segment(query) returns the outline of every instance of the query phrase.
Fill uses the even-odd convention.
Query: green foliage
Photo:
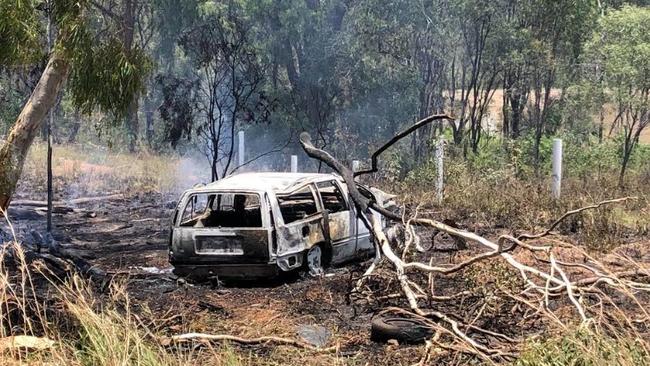
[[[118,119],[124,116],[131,102],[144,90],[146,78],[152,69],[152,65],[144,51],[138,48],[133,48],[127,52],[117,38],[111,37],[101,42],[93,42],[91,33],[79,34],[75,42],[75,49],[72,55],[73,66],[69,81],[73,101],[82,111],[89,114],[96,108],[111,113]]]
[[[42,30],[39,13],[36,9],[36,5],[41,2],[32,0],[0,0],[0,65],[12,65],[35,62],[42,54],[40,33]]]
[[[179,36],[198,18],[198,6],[201,0],[185,0],[181,1],[175,0],[153,0],[153,5],[157,11],[157,18],[150,20],[154,25],[160,38],[153,51],[160,60],[162,65],[171,66],[175,64],[176,56],[174,53]]]
[[[149,76],[155,72],[190,82],[205,81],[205,76],[189,75],[197,72],[195,66],[225,56],[213,48],[199,49],[211,39],[231,34],[238,22],[247,31],[246,52],[255,56],[255,71],[264,79],[261,86],[267,105],[265,119],[277,127],[255,126],[256,134],[268,140],[278,140],[303,129],[309,131],[318,145],[324,146],[344,160],[367,157],[374,148],[408,124],[428,114],[446,112],[466,121],[477,114],[467,110],[473,98],[468,91],[476,84],[478,92],[490,87],[505,90],[505,108],[494,112],[494,104],[501,103],[493,98],[486,114],[496,119],[502,111],[509,119],[518,114],[518,139],[504,142],[487,136],[483,130],[477,153],[465,155],[467,167],[493,173],[508,165],[508,173],[527,178],[547,168],[551,136],[562,136],[570,140],[566,145],[568,175],[584,176],[620,164],[620,156],[608,141],[596,148],[593,140],[602,128],[593,122],[605,102],[632,101],[639,107],[644,106],[638,91],[648,85],[649,52],[647,2],[603,1],[602,16],[597,3],[591,0],[496,1],[478,0],[432,0],[415,6],[408,0],[373,0],[357,2],[338,0],[307,1],[238,0],[232,1],[172,0],[134,1],[139,7],[135,27],[136,46],[124,49],[121,18],[124,2],[116,2],[109,13],[86,0],[53,0],[57,50],[71,59],[69,90],[72,102],[86,114],[99,109],[110,117],[101,116],[101,121],[118,121],[132,102],[148,87],[147,110],[161,104],[162,127],[155,132],[175,141],[190,130],[192,102],[180,100],[185,92],[168,88]],[[0,0],[0,65],[25,65],[42,61],[45,36],[44,1]],[[383,159],[390,164],[390,174],[402,179],[421,162],[423,167],[409,176],[409,180],[431,169],[432,139],[440,130],[425,129]],[[544,113],[538,122],[533,90],[552,90],[551,102],[541,107]],[[538,136],[530,133],[541,123],[540,167],[530,152],[536,148]],[[183,42],[183,37],[200,25],[204,28],[193,38],[202,44]],[[250,120],[251,109],[236,115],[237,125]],[[149,42],[137,41],[148,29],[153,31]],[[464,154],[462,142],[451,148],[454,154]],[[2,118],[7,120],[16,109],[4,108]],[[642,162],[635,152],[630,163],[638,168]],[[612,117],[604,114],[603,126],[607,129]],[[483,52],[474,49],[478,41],[485,42]],[[480,76],[472,82],[475,62]],[[469,131],[461,131],[454,137],[470,135]],[[163,107],[172,103],[176,111]]]
[[[619,10],[612,11],[600,19],[599,28],[587,45],[589,61],[593,63],[597,77],[593,81],[604,91],[599,94],[607,96],[616,107],[617,116],[613,122],[622,136],[621,141],[621,168],[619,185],[624,185],[624,176],[629,160],[639,141],[639,136],[650,124],[650,116],[648,112],[650,105],[650,40],[650,34],[647,30],[650,23],[650,8],[625,5]]]
[[[615,142],[609,141],[598,143],[593,138],[587,141],[581,141],[573,135],[565,134],[563,137],[563,166],[564,176],[568,178],[575,177],[597,177],[604,173],[612,173],[618,166],[620,159],[620,152]]]
[[[591,366],[608,366],[615,365],[619,366],[650,365],[650,354],[645,343],[631,335],[614,337],[584,327],[580,327],[564,334],[546,339],[539,339],[530,341],[526,348],[514,365],[519,366],[561,366],[568,365]]]
[[[115,26],[100,26],[92,16],[94,9],[86,1],[70,0],[53,0],[51,13],[55,40],[54,51],[65,57],[71,64],[71,73],[68,85],[71,89],[73,102],[86,113],[90,113],[96,108],[120,118],[125,114],[128,106],[144,89],[145,81],[153,66],[143,50],[136,47],[127,50],[118,38]],[[38,1],[2,0],[0,6],[0,65],[27,65],[37,62],[44,50],[44,31],[47,14],[47,3]]]
[[[594,33],[593,38],[587,46],[590,52],[590,56],[602,65],[605,78],[606,85],[611,88],[617,98],[628,100],[637,96],[638,91],[650,88],[650,41],[650,34],[647,29],[650,24],[650,9],[645,7],[625,6],[620,10],[612,11],[599,21],[600,31]]]
[[[0,59],[0,65],[20,65],[36,63],[45,53],[45,46],[47,34],[43,34],[47,27],[44,21],[47,17],[48,11],[46,2],[37,0],[1,0],[0,5]],[[57,48],[73,48],[74,33],[80,28],[84,27],[82,14],[87,5],[85,1],[73,0],[53,0],[51,5],[52,27],[59,28],[59,35],[53,34],[57,41]]]
[[[157,77],[157,82],[162,88],[162,103],[159,110],[162,119],[166,122],[164,136],[164,141],[169,142],[174,149],[183,136],[191,140],[194,117],[194,111],[195,101],[193,92],[196,86],[194,82],[173,76],[161,76]]]
[[[5,135],[16,118],[19,114],[24,98],[16,88],[12,88],[10,80],[5,79],[4,77],[0,76],[0,136]]]

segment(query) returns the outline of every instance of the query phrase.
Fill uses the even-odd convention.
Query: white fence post
[[[562,165],[562,157],[563,149],[562,140],[558,138],[553,140],[552,159],[552,193],[555,199],[559,199],[561,194]]]
[[[291,172],[294,173],[298,172],[298,159],[297,155],[291,155]]]
[[[244,157],[245,152],[244,131],[239,131],[238,134],[238,143],[239,141],[238,148],[238,166],[240,166],[244,165],[245,161],[245,155]]]
[[[444,182],[444,139],[440,138],[438,141],[436,151],[437,173],[437,183],[436,187],[437,193],[437,199],[439,204],[442,203],[443,198]]]
[[[360,163],[360,161],[358,160],[352,160],[352,169],[353,173],[357,173],[355,172],[359,171]],[[358,181],[358,177],[355,177],[355,181]]]

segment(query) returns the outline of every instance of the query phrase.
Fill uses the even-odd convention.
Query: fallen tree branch
[[[319,348],[305,342],[293,339],[271,336],[265,336],[254,338],[245,338],[236,336],[219,334],[217,335],[202,333],[186,333],[184,334],[176,335],[159,339],[162,345],[169,345],[175,342],[193,341],[208,342],[214,342],[227,341],[249,345],[274,343],[275,344],[291,346],[319,352],[332,352],[337,350],[337,347]]]
[[[641,309],[642,314],[648,314],[634,294],[639,291],[650,292],[650,284],[635,281],[625,280],[606,269],[602,271],[592,268],[586,268],[597,276],[584,281],[567,269],[587,266],[569,261],[556,260],[557,244],[540,246],[528,244],[525,240],[541,238],[550,234],[563,220],[572,215],[607,204],[625,201],[636,197],[627,197],[603,201],[596,204],[569,211],[556,220],[549,228],[539,234],[502,235],[495,241],[472,232],[456,228],[436,220],[418,217],[417,213],[408,219],[379,205],[373,197],[364,196],[358,189],[353,177],[377,171],[377,157],[386,149],[418,128],[432,121],[426,119],[397,135],[372,155],[372,169],[355,173],[324,150],[314,147],[308,133],[301,133],[300,142],[307,155],[324,163],[336,171],[344,180],[358,216],[371,233],[377,254],[372,264],[358,281],[356,289],[360,289],[362,283],[378,266],[381,258],[386,258],[394,270],[395,278],[410,310],[398,309],[414,316],[428,319],[432,326],[451,337],[451,343],[445,344],[440,339],[433,343],[446,347],[463,350],[489,360],[512,357],[513,353],[501,346],[494,348],[484,336],[495,337],[513,343],[514,338],[473,325],[482,315],[485,304],[479,308],[478,314],[466,320],[455,312],[453,317],[438,310],[422,309],[419,302],[423,299],[433,301],[437,298],[449,299],[435,295],[432,273],[449,275],[499,255],[516,272],[523,281],[519,288],[523,289],[518,295],[506,290],[507,297],[535,311],[532,316],[536,318],[547,317],[563,328],[567,328],[554,312],[562,306],[569,306],[576,310],[581,321],[590,325],[608,321],[606,312],[591,309],[605,302],[617,308],[616,302],[625,297]],[[455,266],[434,266],[432,261],[427,264],[419,262],[407,262],[408,253],[403,252],[398,255],[393,249],[410,250],[414,239],[411,225],[430,228],[479,245],[489,251],[475,256]],[[382,225],[381,216],[406,228],[405,243],[392,246]],[[514,250],[519,249],[547,256],[549,267],[540,266],[539,258],[530,263],[525,256],[516,258]],[[415,279],[423,276],[409,278],[408,268],[428,274],[430,294],[426,294]],[[624,296],[609,297],[604,290],[595,288],[599,284],[604,284]],[[476,292],[474,297],[488,301],[482,292]],[[623,316],[625,324],[633,329],[632,321]],[[527,309],[523,321],[531,316]],[[386,291],[394,291],[390,286],[385,286]]]
[[[626,202],[624,201],[639,199],[635,196],[624,197],[615,199],[611,199],[602,201],[595,204],[568,211],[566,212],[560,217],[548,228],[544,231],[540,233],[534,234],[529,234],[525,233],[518,236],[517,239],[521,240],[525,240],[534,239],[540,238],[550,234],[552,230],[556,228],[560,223],[568,217],[582,212],[587,210],[599,208],[604,205],[615,203]]]
[[[124,194],[114,194],[102,196],[85,197],[67,200],[65,201],[54,201],[53,206],[68,207],[71,205],[75,205],[108,200],[114,200],[125,199]],[[40,207],[47,206],[47,201],[29,200],[15,200],[11,202],[11,206],[31,206]]]

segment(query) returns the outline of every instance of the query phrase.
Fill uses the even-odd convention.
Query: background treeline
[[[650,141],[646,128],[650,119],[650,9],[647,1],[589,0],[363,0],[234,0],[230,1],[90,0],[84,23],[99,35],[108,33],[116,36],[88,41],[88,45],[105,51],[104,64],[94,55],[92,66],[77,67],[55,106],[54,142],[59,143],[91,142],[122,150],[193,153],[205,156],[214,180],[236,170],[236,131],[247,131],[247,159],[269,153],[253,163],[268,169],[287,169],[289,153],[301,153],[296,139],[300,131],[309,131],[315,141],[345,160],[366,158],[374,148],[407,125],[434,113],[449,113],[456,121],[423,129],[384,161],[390,176],[400,179],[428,174],[437,137],[445,137],[451,157],[482,171],[510,167],[516,175],[531,177],[545,171],[552,137],[565,137],[569,174],[584,175],[614,170],[621,186],[627,169],[648,173],[650,151],[638,142]],[[0,70],[0,136],[7,133],[38,80],[46,59],[3,66]],[[122,108],[112,108],[110,92],[99,103],[88,96],[107,81],[90,70],[118,73],[137,72],[143,81],[127,85],[137,95]],[[46,10],[34,16],[45,18]],[[107,112],[113,109],[124,111],[118,114]],[[117,53],[126,60],[111,58]],[[118,94],[121,86],[110,91]]]

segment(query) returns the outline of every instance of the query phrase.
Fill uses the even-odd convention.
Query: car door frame
[[[269,199],[273,201],[272,208],[272,212],[277,234],[276,239],[277,246],[276,253],[277,258],[295,254],[308,250],[312,246],[326,241],[326,236],[323,221],[323,212],[322,207],[319,202],[319,198],[316,187],[313,183],[310,183],[294,187],[290,191],[280,192],[270,192]],[[288,196],[305,188],[306,187],[310,189],[316,208],[316,212],[301,219],[285,224],[280,207],[278,196]],[[308,232],[305,234],[304,227],[308,228]]]
[[[335,176],[330,179],[325,179],[314,182],[314,187],[318,195],[318,202],[324,212],[325,210],[324,202],[318,184],[321,183],[333,183],[342,195],[343,202],[346,206],[346,210],[334,213],[328,212],[326,216],[327,222],[323,224],[328,226],[328,232],[331,233],[334,231],[344,231],[344,236],[336,241],[330,240],[332,252],[332,256],[331,260],[333,264],[342,263],[353,259],[357,256],[356,239],[356,232],[355,225],[356,213],[351,202],[347,197],[347,192],[342,186]],[[339,220],[339,227],[333,230],[331,225],[333,221]]]

